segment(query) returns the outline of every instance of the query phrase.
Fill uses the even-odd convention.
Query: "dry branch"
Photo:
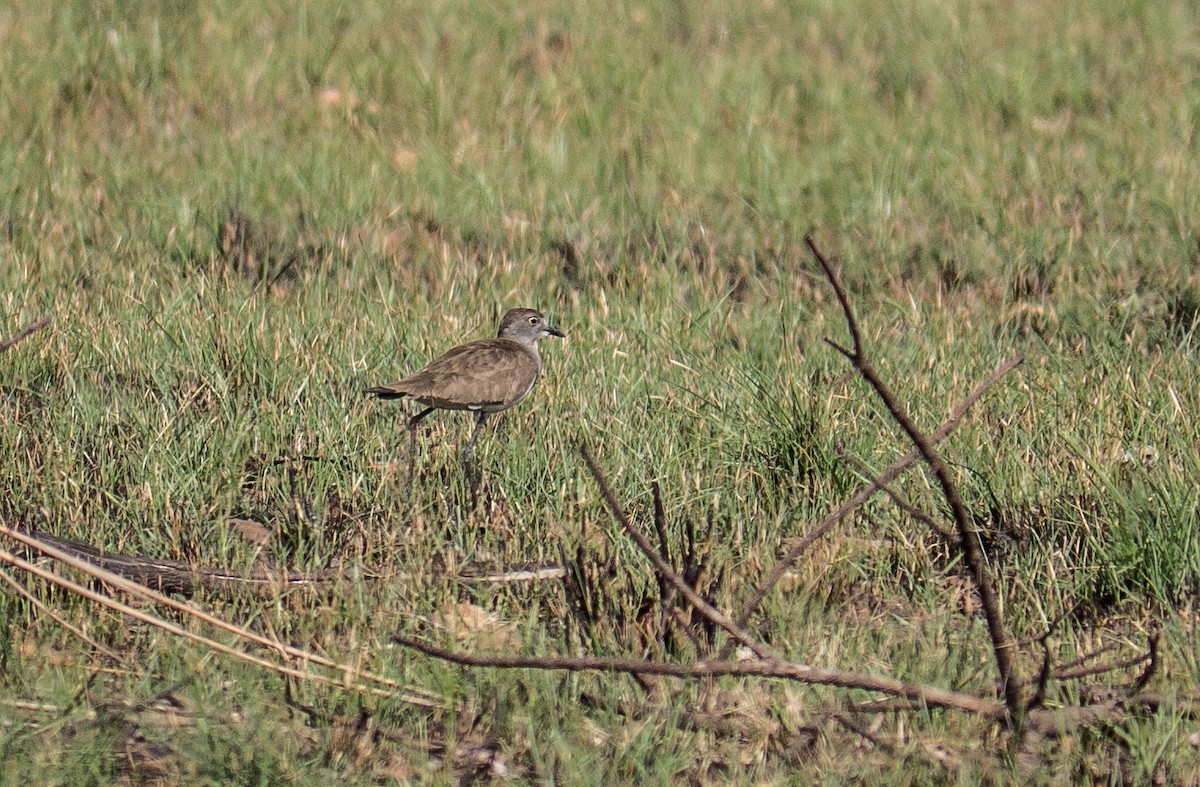
[[[1153,665],[1155,660],[1154,641],[1151,639],[1151,652],[1144,653],[1118,661],[1103,663],[1089,667],[1083,667],[1075,669],[1066,669],[1058,668],[1052,671],[1051,676],[1058,681],[1078,680],[1082,678],[1105,674],[1118,671],[1142,664],[1147,663],[1148,667]]]
[[[405,636],[395,635],[392,641],[434,658],[466,666],[505,669],[530,669],[564,671],[595,671],[688,678],[705,678],[722,676],[775,678],[813,685],[824,685],[880,692],[916,702],[919,707],[937,707],[969,712],[984,718],[1001,721],[1007,713],[1003,705],[973,695],[856,672],[818,668],[779,660],[755,660],[741,661],[719,660],[700,661],[689,664],[617,657],[568,657],[500,656],[460,653]]]
[[[842,520],[881,490],[880,484],[888,484],[919,460],[921,456],[918,450],[913,450],[887,468],[873,481],[861,488],[834,511],[825,517],[814,529],[794,543],[787,553],[777,562],[766,578],[758,586],[733,618],[735,625],[744,627],[769,592],[812,544]],[[1024,357],[1019,355],[1003,364],[984,380],[979,383],[938,429],[930,435],[930,440],[934,445],[944,440],[968,412],[983,396],[995,384],[1024,361]],[[721,657],[727,658],[732,651],[728,645],[721,653]]]
[[[587,446],[581,442],[579,449],[600,489],[611,513],[641,551],[650,561],[660,576],[668,581],[674,589],[686,598],[688,602],[706,618],[729,633],[733,639],[751,649],[755,654],[764,659],[778,659],[773,651],[736,624],[726,615],[712,606],[691,587],[658,552],[644,535],[632,525]]]
[[[930,437],[920,430],[896,397],[882,380],[864,349],[857,321],[845,292],[836,273],[820,251],[810,235],[805,240],[827,277],[841,306],[852,339],[853,349],[848,349],[827,338],[826,342],[847,357],[867,382],[872,386],[892,417],[914,444],[939,481],[944,498],[949,506],[959,535],[960,544],[981,601],[1010,723],[1017,723],[1024,710],[1019,678],[1013,656],[1015,648],[1005,629],[1000,602],[974,527],[947,465],[936,449]]]
[[[41,329],[48,325],[51,319],[50,315],[46,315],[22,329],[12,336],[0,342],[0,353],[5,352]]]

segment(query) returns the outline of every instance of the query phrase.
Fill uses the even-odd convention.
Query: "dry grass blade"
[[[102,605],[244,661],[294,677],[328,685],[342,686],[353,690],[380,696],[387,696],[424,707],[441,707],[444,703],[440,698],[415,695],[395,681],[287,644],[276,639],[267,638],[198,610],[193,606],[156,592],[114,573],[99,568],[66,552],[46,544],[6,525],[0,525],[0,534],[41,552],[85,574],[132,595],[175,610],[204,623],[304,664],[313,664],[341,673],[340,680],[272,663],[193,633],[72,582],[5,551],[0,551],[0,562],[6,562]],[[363,680],[372,685],[360,684],[357,680]]]

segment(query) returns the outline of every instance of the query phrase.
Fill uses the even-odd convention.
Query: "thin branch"
[[[676,591],[663,576],[658,575],[659,593],[659,603],[661,611],[657,638],[659,642],[665,642],[670,630],[670,623],[673,619],[677,621],[683,616],[671,614],[679,611],[675,605]],[[651,489],[654,506],[653,522],[658,536],[660,556],[669,564],[673,564],[670,552],[670,544],[666,528],[666,514],[658,481],[651,481]],[[685,629],[699,652],[701,644],[688,625]]]
[[[847,713],[834,713],[831,718],[849,731],[863,738],[873,745],[881,749],[890,755],[895,754],[895,747],[871,733],[864,727],[851,718]]]
[[[1117,648],[1120,644],[1114,641],[1106,644],[1094,650],[1083,654],[1069,661],[1059,664],[1056,669],[1060,671],[1070,670],[1107,653]]]
[[[1057,668],[1053,673],[1054,679],[1060,681],[1076,680],[1081,678],[1104,674],[1129,668],[1145,662],[1154,662],[1154,644],[1152,640],[1151,645],[1151,652],[1143,653],[1122,660],[1094,665],[1090,667],[1066,670]]]
[[[806,234],[805,241],[823,269],[833,289],[846,318],[847,326],[852,338],[853,350],[848,350],[830,339],[825,339],[829,344],[851,359],[855,357],[864,357],[863,344],[859,328],[846,293],[841,285],[839,277],[835,274],[827,261],[816,246],[811,234]]]
[[[956,709],[997,721],[1005,719],[1005,706],[972,695],[855,672],[824,669],[778,660],[749,660],[745,661],[711,660],[686,664],[614,657],[543,657],[479,655],[456,652],[401,635],[393,635],[394,642],[440,660],[471,667],[568,671],[595,671],[688,678],[727,676],[751,676],[782,679],[813,685],[826,685],[875,691],[916,701],[924,706]]]
[[[1095,665],[1088,667],[1082,667],[1085,663],[1115,649],[1119,643],[1111,642],[1103,646],[1062,664],[1055,666],[1050,672],[1046,679],[1061,682],[1076,680],[1126,669],[1152,660],[1152,654],[1148,652],[1124,659]],[[1021,681],[1021,688],[1036,684],[1035,695],[1039,692],[1044,693],[1045,689],[1041,684],[1043,678],[1044,668],[1038,675]],[[1029,701],[1028,708],[1038,707],[1034,700]]]
[[[1111,642],[1093,651],[1089,652],[1069,661],[1056,665],[1052,677],[1057,680],[1071,679],[1071,670],[1118,647],[1118,643]],[[1032,685],[1037,678],[1024,678],[1022,686]],[[1041,641],[1040,637],[1032,641]]]
[[[937,478],[958,530],[964,558],[970,569],[978,593],[992,645],[993,652],[1011,722],[1017,723],[1024,710],[1017,670],[1013,656],[1014,644],[1006,632],[1000,602],[969,514],[963,502],[947,465],[929,437],[921,431],[884,382],[863,350],[856,320],[836,274],[811,237],[806,235],[806,242],[825,273],[842,306],[845,319],[855,343],[854,351],[850,354],[843,348],[839,348],[851,361],[862,377],[872,386],[892,417],[917,448]]]
[[[650,483],[654,507],[654,516],[653,520],[660,543],[660,554],[666,562],[671,562],[669,543],[666,527],[666,518],[665,509],[662,499],[660,486],[656,480]]]
[[[45,327],[51,320],[51,315],[45,315],[31,324],[22,329],[12,336],[0,342],[0,353],[5,352],[33,334]]]
[[[1160,633],[1154,630],[1148,637],[1149,652],[1144,656],[1148,659],[1147,665],[1132,687],[1130,692],[1133,696],[1142,691],[1156,672],[1159,665],[1159,647]]]
[[[918,450],[913,450],[887,468],[874,480],[860,489],[837,509],[825,517],[814,529],[794,543],[787,553],[776,563],[766,578],[759,585],[732,619],[738,627],[745,627],[761,602],[787,571],[791,569],[808,548],[834,526],[880,491],[880,485],[889,483],[918,461],[921,455]],[[1024,356],[1018,355],[1004,363],[976,386],[957,408],[952,411],[949,417],[930,437],[930,441],[935,445],[945,439],[969,411],[984,395],[990,388],[1024,361]],[[732,645],[727,644],[720,653],[721,658],[728,658],[732,651]]]
[[[888,484],[875,478],[871,470],[859,458],[840,448],[837,453],[845,460],[854,466],[860,473],[873,482],[892,499],[897,506],[911,517],[926,526],[952,545],[958,545],[958,536],[942,527],[934,521],[930,515],[911,504],[906,500]]]
[[[1053,672],[1052,657],[1048,644],[1043,640],[1041,644],[1043,651],[1043,660],[1036,679],[1035,690],[1025,707],[1026,714],[1031,710],[1042,707],[1045,701],[1047,689]]]
[[[651,562],[660,576],[664,578],[694,607],[711,622],[727,631],[737,641],[749,648],[762,659],[778,659],[771,649],[757,640],[723,613],[711,605],[692,588],[659,553],[644,535],[633,526],[616,497],[586,444],[581,442],[579,449],[608,506],[611,513],[640,550]]]

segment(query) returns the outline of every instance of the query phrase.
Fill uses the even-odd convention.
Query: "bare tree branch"
[[[41,329],[48,325],[51,319],[50,315],[45,315],[31,324],[22,329],[12,336],[0,342],[0,353],[5,352]]]
[[[1025,710],[1013,653],[1015,642],[1009,638],[1004,626],[1002,609],[969,513],[961,498],[948,466],[937,451],[929,436],[921,431],[879,375],[863,349],[859,329],[848,299],[836,273],[809,235],[805,240],[827,277],[837,296],[854,343],[854,349],[850,351],[830,341],[833,346],[846,355],[865,380],[872,386],[892,417],[915,445],[937,478],[958,530],[964,559],[970,569],[981,603],[1003,692],[1011,723],[1017,724]]]
[[[1067,662],[1059,664],[1056,668],[1058,672],[1071,670],[1082,665],[1087,662],[1113,650],[1118,647],[1118,642],[1110,642],[1094,650],[1081,655]],[[1060,675],[1055,675],[1059,680],[1064,678]]]
[[[1156,653],[1155,646],[1156,641],[1152,638],[1150,644],[1150,651],[1123,660],[1074,669],[1064,669],[1060,668],[1053,671],[1052,676],[1055,680],[1061,681],[1075,680],[1087,677],[1104,674],[1124,669],[1148,662],[1147,670],[1154,663]]]
[[[711,622],[725,630],[737,641],[749,648],[762,659],[779,659],[773,650],[760,642],[701,597],[658,552],[644,535],[632,525],[587,446],[585,443],[579,443],[579,450],[598,485],[611,513],[640,550],[651,562],[660,576],[664,578],[694,607]]]
[[[1154,630],[1148,637],[1149,652],[1145,655],[1148,660],[1147,665],[1132,687],[1131,688],[1131,695],[1135,695],[1142,691],[1156,672],[1159,664],[1159,647],[1160,633]]]
[[[787,571],[791,569],[809,547],[843,519],[870,499],[882,487],[878,484],[888,484],[920,459],[921,455],[918,450],[913,450],[887,468],[875,480],[861,488],[834,511],[829,514],[810,532],[795,542],[784,556],[774,566],[766,578],[759,585],[733,618],[734,624],[744,628],[765,597]],[[1024,356],[1018,355],[1004,363],[985,379],[979,383],[939,428],[929,438],[934,445],[946,438],[968,412],[984,395],[990,388],[1024,361]],[[732,646],[727,644],[720,653],[721,658],[728,658],[732,651]]]
[[[964,711],[989,719],[1002,721],[1007,713],[1003,705],[971,695],[855,672],[824,669],[778,660],[751,660],[743,661],[711,660],[686,664],[613,657],[497,656],[460,653],[401,635],[394,635],[392,641],[437,659],[467,666],[506,669],[529,669],[567,671],[596,671],[689,678],[728,676],[751,676],[783,679],[811,685],[826,685],[875,691],[915,701],[926,707],[940,707]]]
[[[875,478],[869,468],[857,457],[839,448],[838,453],[846,461],[853,465],[863,475],[874,483],[891,498],[897,506],[915,520],[924,524],[938,535],[953,545],[958,545],[958,536],[942,527],[934,521],[930,515],[911,504],[906,500],[888,484]]]
[[[1053,670],[1052,658],[1049,646],[1044,640],[1040,643],[1043,650],[1043,660],[1036,679],[1035,691],[1028,701],[1025,708],[1026,715],[1031,710],[1042,707],[1044,703],[1048,686]]]

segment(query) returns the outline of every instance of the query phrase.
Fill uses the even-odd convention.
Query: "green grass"
[[[1063,661],[1113,638],[1139,648],[1150,625],[1162,627],[1164,664],[1153,688],[1172,695],[1200,681],[1194,606],[1200,584],[1197,334],[1200,192],[1196,12],[1189,3],[753,3],[732,11],[723,4],[344,4],[12,3],[0,19],[0,339],[47,313],[54,323],[0,358],[0,513],[7,519],[139,555],[245,568],[265,562],[310,570],[355,561],[412,575],[409,581],[357,588],[322,604],[204,600],[225,615],[446,696],[453,712],[430,712],[328,689],[293,687],[312,717],[285,704],[283,682],[57,595],[51,605],[139,667],[109,664],[6,588],[0,622],[0,780],[101,784],[120,778],[130,730],[166,748],[169,778],[185,782],[456,781],[477,749],[495,753],[512,780],[563,783],[1009,780],[1016,773],[987,727],[949,713],[886,717],[877,733],[896,745],[890,754],[824,719],[845,692],[721,680],[711,716],[693,712],[706,687],[682,685],[652,696],[626,678],[462,670],[404,653],[388,643],[395,631],[438,637],[434,622],[455,602],[473,601],[515,627],[515,647],[529,653],[642,653],[635,616],[654,576],[611,521],[575,447],[586,440],[639,525],[651,530],[650,481],[661,483],[673,539],[712,523],[710,558],[722,607],[735,609],[790,535],[806,532],[857,484],[837,445],[879,470],[908,448],[884,410],[822,338],[845,336],[839,310],[801,241],[810,229],[840,267],[880,369],[923,427],[932,429],[980,377],[1017,352],[1029,359],[957,429],[945,448],[987,544],[1013,633],[1028,637],[1073,607],[1051,645]],[[936,539],[880,498],[815,548],[753,624],[793,659],[985,692],[993,668],[982,622],[959,611],[961,569]],[[415,500],[404,492],[404,410],[360,395],[464,339],[487,335],[508,306],[541,307],[570,337],[542,345],[547,372],[532,396],[480,438],[481,502],[470,507],[456,455],[470,422],[454,413],[430,418],[420,446]],[[1047,752],[1044,779],[1184,782],[1200,772],[1188,725],[1169,709],[1105,735],[1081,735]],[[496,567],[572,557],[582,538],[603,574],[605,619],[586,631],[556,585],[469,592],[445,577],[468,560]],[[128,710],[165,692],[188,706],[195,720],[176,729]],[[896,487],[928,510],[941,511],[932,474],[914,470]],[[231,530],[231,517],[262,521],[274,537],[260,555]],[[14,701],[54,704],[58,712],[18,710]]]

